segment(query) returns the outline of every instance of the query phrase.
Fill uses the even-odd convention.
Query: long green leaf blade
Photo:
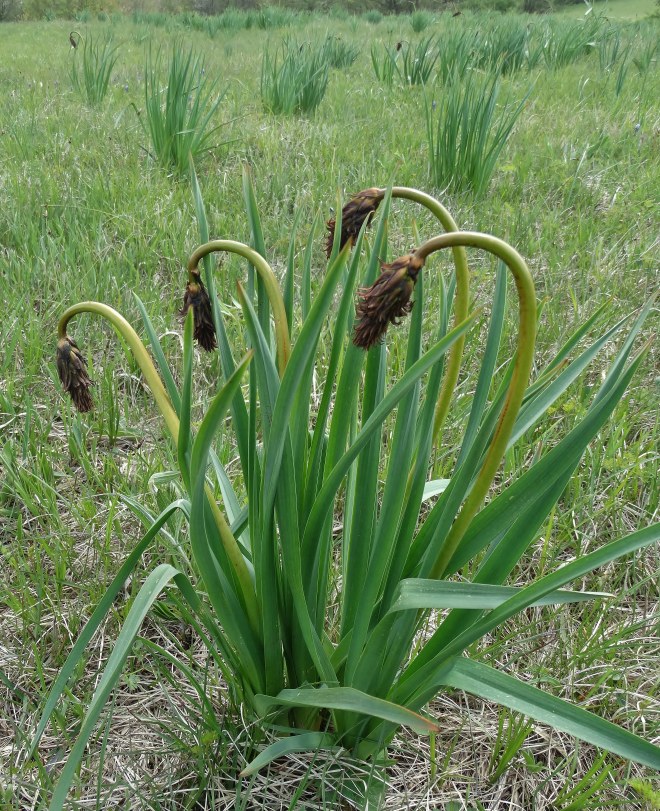
[[[498,607],[508,599],[520,593],[521,588],[479,583],[448,581],[424,579],[407,579],[400,582],[390,612],[409,610],[459,608],[491,610]],[[613,595],[601,592],[584,592],[559,589],[552,592],[534,601],[530,606],[536,606],[582,602]]]
[[[462,657],[454,660],[451,665],[438,676],[438,683],[471,693],[489,701],[494,701],[552,727],[632,761],[643,764],[654,769],[660,769],[660,748],[625,730],[575,705],[483,664]]]
[[[260,715],[265,715],[275,706],[312,707],[353,712],[378,718],[409,727],[422,735],[439,730],[439,725],[413,711],[386,700],[374,697],[350,687],[324,687],[318,688],[307,687],[295,689],[284,689],[277,696],[255,695],[255,706]]]
[[[336,744],[336,739],[332,734],[320,732],[309,732],[281,739],[268,746],[239,773],[242,778],[255,773],[276,759],[294,753],[313,751],[321,749],[336,751],[340,748]]]
[[[145,551],[164,525],[177,510],[188,506],[189,502],[180,500],[172,503],[156,518],[153,524],[122,565],[85,625],[52,686],[27,755],[27,760],[31,759],[44,731],[61,695],[74,672],[85,648],[99,627],[125,583]]]
[[[125,621],[105,667],[102,677],[92,697],[76,740],[58,780],[49,807],[49,811],[62,811],[68,792],[89,739],[112,690],[117,682],[136,636],[145,617],[155,600],[173,578],[182,576],[178,570],[168,564],[161,564],[151,573],[138,593]]]

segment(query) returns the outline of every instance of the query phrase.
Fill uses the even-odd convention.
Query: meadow
[[[326,295],[325,223],[359,190],[393,185],[420,189],[442,200],[462,230],[490,233],[507,241],[525,258],[534,279],[539,317],[533,381],[576,335],[574,353],[605,337],[584,373],[550,402],[543,425],[528,428],[507,451],[486,501],[520,478],[586,415],[637,317],[659,288],[658,225],[660,126],[657,19],[599,20],[585,38],[583,20],[472,14],[389,17],[279,13],[232,13],[213,19],[190,14],[80,15],[80,20],[0,24],[0,343],[0,795],[0,809],[46,808],[118,635],[149,573],[160,563],[197,570],[188,558],[188,522],[174,515],[127,578],[73,672],[35,752],[25,757],[48,695],[86,621],[154,516],[186,492],[180,451],[170,440],[138,366],[103,320],[82,313],[69,328],[88,360],[95,410],[79,414],[61,389],[55,358],[58,321],[67,306],[89,300],[108,303],[145,334],[141,301],[179,388],[194,371],[191,424],[198,429],[224,374],[218,353],[191,352],[179,312],[189,277],[185,262],[203,238],[202,198],[210,237],[263,245],[267,259],[296,304],[290,330],[297,338],[313,305]],[[154,602],[85,751],[64,808],[350,808],[370,766],[344,749],[293,752],[244,778],[238,774],[278,734],[246,713],[200,628],[170,591]],[[434,697],[427,712],[441,727],[429,737],[407,730],[395,735],[379,768],[388,785],[382,806],[389,809],[650,809],[660,807],[654,771],[451,686]],[[657,664],[658,544],[583,574],[571,587],[604,594],[590,602],[529,607],[471,646],[470,654],[654,742],[660,734]],[[505,582],[521,586],[658,520],[659,456],[657,308],[652,304],[633,346],[646,346],[630,383]],[[436,117],[468,73],[498,82],[497,111],[519,111],[490,177],[430,167],[429,134],[439,143],[446,132]],[[188,54],[199,56],[187,102],[206,86],[213,115],[194,160],[199,196],[187,166],[160,159],[149,124],[145,87],[163,88],[171,53]],[[474,305],[483,307],[469,336],[463,368],[426,478],[451,479],[487,349],[497,261],[470,250]],[[286,112],[286,93],[264,102],[264,53],[283,61],[287,42],[300,55],[325,42],[354,49],[355,60],[329,70],[315,110]],[[436,334],[453,269],[450,254],[441,254],[425,282],[423,316],[390,331],[381,351],[388,388],[405,373],[408,333]],[[377,215],[365,241],[390,261],[443,230],[427,210],[393,198],[386,228]],[[245,260],[227,253],[213,269],[226,331],[237,360],[257,341],[236,283],[248,280]],[[311,426],[321,408],[340,296],[327,294],[331,314],[323,320],[316,369],[309,375]],[[514,289],[510,286],[499,354],[493,360],[494,391],[504,377],[516,337]],[[107,92],[90,98],[83,69],[84,48],[106,45]],[[466,54],[465,73],[454,77],[446,54],[457,33],[491,32]],[[240,471],[239,450],[224,424],[216,455],[230,479]],[[435,58],[423,85],[409,78],[421,65],[413,49],[425,39]],[[372,461],[374,498],[382,499],[387,469]],[[337,543],[342,531],[344,502],[339,498],[328,537]],[[396,447],[392,416],[382,426],[382,445]],[[416,640],[431,634],[444,614],[432,613]],[[517,52],[497,40],[494,29],[525,45]],[[330,597],[340,588],[338,566],[330,574]],[[90,82],[98,90],[99,56]]]

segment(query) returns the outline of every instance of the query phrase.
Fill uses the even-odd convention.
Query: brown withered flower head
[[[207,291],[201,279],[200,272],[196,269],[191,271],[191,278],[186,287],[182,308],[179,312],[184,319],[191,307],[193,311],[194,327],[194,337],[202,348],[209,352],[214,350],[217,344],[211,304]]]
[[[89,412],[93,407],[93,401],[89,390],[92,384],[87,372],[87,366],[86,361],[75,342],[66,334],[64,337],[59,339],[57,347],[57,367],[60,380],[64,391],[70,395],[76,409],[80,412]]]
[[[352,197],[342,209],[340,251],[349,240],[352,244],[356,239],[365,220],[370,223],[378,207],[384,196],[383,192],[377,188],[370,188],[362,191]],[[326,256],[330,257],[334,241],[336,221],[333,217],[327,223]]]
[[[424,260],[413,254],[408,254],[397,259],[391,264],[382,264],[381,274],[372,286],[359,290],[360,297],[356,310],[357,322],[354,329],[353,343],[358,347],[368,349],[382,340],[389,324],[398,325],[398,319],[408,314],[412,308],[411,296],[414,289],[419,272],[424,265]]]

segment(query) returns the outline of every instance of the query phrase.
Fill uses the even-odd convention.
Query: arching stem
[[[423,260],[438,250],[460,246],[469,246],[487,251],[495,255],[505,263],[513,275],[519,300],[519,320],[518,341],[513,372],[505,400],[492,440],[474,484],[448,534],[438,556],[432,565],[430,577],[442,578],[448,564],[487,493],[503,457],[528,383],[533,363],[536,329],[536,302],[534,284],[530,273],[522,257],[509,245],[496,237],[474,232],[445,233],[428,241],[418,248],[414,256]]]
[[[99,315],[109,321],[131,350],[151,391],[176,446],[178,442],[179,428],[179,420],[165,388],[146,348],[131,325],[122,315],[112,308],[100,302],[86,301],[73,305],[64,312],[58,323],[58,340],[67,336],[67,325],[72,318],[81,313],[89,313]],[[259,618],[253,580],[244,558],[227,522],[214,497],[213,493],[207,483],[205,490],[225,552],[233,568],[241,588],[252,627],[257,633],[259,628]]]
[[[448,413],[452,398],[458,379],[466,337],[462,336],[455,342],[450,351],[444,376],[435,411],[433,434],[433,444],[436,444]],[[463,245],[457,245],[453,249],[456,279],[456,291],[454,301],[454,327],[467,318],[469,306],[469,284],[470,278],[466,252]],[[412,188],[394,186],[391,193],[392,198],[408,199],[424,206],[436,217],[446,231],[450,233],[458,232],[459,228],[448,210],[435,198],[419,190]]]
[[[278,371],[282,377],[291,353],[290,339],[285,307],[279,283],[271,267],[259,253],[245,244],[231,240],[212,240],[198,247],[190,257],[187,266],[190,281],[194,281],[193,271],[197,270],[199,262],[210,253],[220,251],[234,253],[246,258],[254,267],[262,280],[273,312],[277,350]]]

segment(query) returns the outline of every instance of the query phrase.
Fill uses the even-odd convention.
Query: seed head
[[[352,244],[357,237],[364,222],[370,223],[384,195],[382,191],[377,188],[369,188],[358,193],[343,207],[341,219],[341,233],[340,250],[349,240]],[[326,256],[330,257],[333,245],[336,223],[334,218],[327,221]]]
[[[194,327],[194,337],[202,348],[209,352],[214,350],[217,345],[215,329],[212,312],[211,302],[198,270],[193,270],[191,274],[193,278],[188,283],[184,295],[183,306],[179,312],[182,317],[186,316],[191,307],[193,311]]]
[[[382,272],[372,286],[360,290],[360,299],[356,309],[357,323],[355,327],[353,341],[356,346],[367,349],[382,340],[389,324],[398,325],[398,319],[408,314],[412,308],[411,296],[414,289],[418,274],[425,262],[412,253],[399,258],[390,264],[382,264]]]
[[[76,409],[80,412],[90,411],[93,407],[93,401],[89,390],[92,384],[87,372],[87,366],[86,361],[76,344],[70,336],[66,335],[58,341],[57,350],[57,367],[60,380],[64,391],[70,395]]]

